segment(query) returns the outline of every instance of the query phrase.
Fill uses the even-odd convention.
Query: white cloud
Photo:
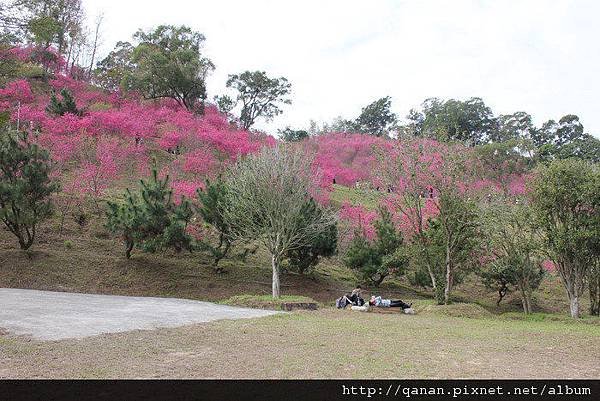
[[[261,123],[260,127],[272,132],[288,124],[295,127],[307,126],[309,119],[330,120],[339,115],[349,118],[356,116],[361,107],[382,96],[392,95],[394,108],[401,116],[431,96],[463,98],[479,95],[497,114],[523,110],[531,113],[537,123],[571,113],[579,115],[588,132],[600,135],[599,93],[600,85],[597,75],[600,70],[600,26],[595,17],[600,14],[600,3],[593,0],[567,1],[473,0],[353,1],[272,1],[264,0],[242,1],[148,1],[83,1],[91,20],[100,11],[105,13],[102,54],[106,54],[118,40],[128,39],[140,27],[147,29],[158,24],[185,24],[205,34],[207,39],[205,51],[218,67],[209,80],[210,96],[222,92],[227,74],[252,69],[265,70],[270,75],[287,77],[293,83],[293,105],[285,108],[284,114],[270,123]]]

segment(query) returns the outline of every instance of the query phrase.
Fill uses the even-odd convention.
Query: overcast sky
[[[292,106],[285,106],[283,114],[270,123],[262,123],[258,126],[271,133],[287,125],[297,128],[307,128],[309,120],[330,121],[336,117],[355,118],[363,106],[383,96],[392,96],[392,109],[402,117],[428,97],[456,98],[481,97],[497,114],[526,111],[533,115],[535,124],[570,113],[578,115],[587,131],[600,137],[600,25],[597,20],[600,13],[600,0],[555,1],[499,0],[433,0],[379,1],[329,0],[275,1],[261,0],[243,1],[221,0],[205,1],[161,0],[82,0],[91,21],[100,12],[104,13],[102,56],[107,54],[118,40],[128,40],[138,28],[148,29],[159,24],[185,24],[206,35],[205,54],[217,65],[208,82],[209,97],[223,92],[227,74],[251,70],[263,70],[272,76],[286,76],[293,85]]]

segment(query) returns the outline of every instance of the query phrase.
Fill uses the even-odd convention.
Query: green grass
[[[514,320],[519,320],[529,322],[560,322],[568,324],[591,324],[600,326],[600,317],[586,315],[582,315],[580,319],[572,319],[570,316],[566,315],[550,313],[536,313],[528,314],[513,312],[509,312],[499,315],[503,318]]]
[[[361,205],[368,209],[376,209],[383,198],[385,194],[374,190],[361,190],[334,184],[333,186],[334,190],[331,194],[330,198],[333,204],[339,206],[343,203],[347,202],[353,205]]]
[[[234,296],[220,302],[228,305],[270,309],[281,309],[282,303],[316,303],[316,301],[310,297],[295,295],[283,295],[276,299],[273,298],[272,295],[256,295],[245,294]]]

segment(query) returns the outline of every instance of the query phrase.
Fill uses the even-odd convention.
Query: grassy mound
[[[282,304],[287,303],[316,303],[316,301],[309,297],[293,295],[284,295],[277,299],[273,299],[271,295],[253,295],[245,294],[231,297],[221,302],[221,303],[229,305],[266,309],[275,309],[279,310],[282,309]]]
[[[492,317],[494,315],[479,305],[471,303],[456,303],[448,305],[437,305],[432,302],[424,303],[420,302],[415,304],[414,307],[418,314],[423,314],[452,317],[473,318],[479,319]]]

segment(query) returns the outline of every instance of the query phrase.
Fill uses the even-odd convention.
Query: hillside
[[[111,237],[94,208],[89,207],[89,222],[82,227],[77,223],[75,214],[67,216],[60,234],[61,219],[57,216],[45,226],[34,249],[24,252],[15,248],[14,237],[4,229],[0,231],[0,287],[122,295],[177,297],[213,301],[221,301],[240,294],[270,295],[271,273],[268,254],[261,250],[244,261],[228,258],[221,262],[226,273],[220,274],[214,272],[209,255],[200,252],[176,254],[152,254],[136,252],[130,261],[125,259],[118,239]],[[327,306],[332,306],[334,299],[353,287],[359,280],[354,272],[342,265],[339,256],[321,261],[314,273],[305,276],[287,272],[282,279],[282,291],[284,295],[302,295],[310,297]],[[517,294],[509,294],[498,308],[495,303],[497,294],[485,288],[477,278],[473,278],[457,288],[454,298],[459,302],[477,303],[493,313],[520,312],[521,306]],[[564,313],[567,307],[562,286],[558,277],[553,275],[547,278],[535,297],[535,312]],[[431,295],[423,289],[411,287],[406,280],[392,279],[384,282],[380,288],[366,288],[367,291],[408,300],[431,299]],[[338,186],[331,197],[357,201],[368,206],[368,201],[361,202],[365,192]],[[377,195],[366,194],[366,200]]]

